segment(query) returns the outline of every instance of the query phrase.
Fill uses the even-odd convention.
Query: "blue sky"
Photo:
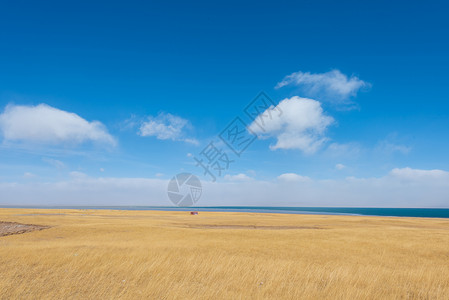
[[[449,176],[449,109],[447,75],[449,64],[449,22],[446,16],[448,4],[443,1],[416,2],[366,1],[234,2],[151,2],[79,1],[75,3],[18,1],[0,4],[0,204],[83,204],[87,203],[112,204],[169,205],[165,192],[168,179],[180,172],[196,173],[206,185],[200,204],[242,205],[373,206],[448,206]],[[228,151],[216,136],[236,117],[240,117],[254,130],[243,110],[261,91],[265,91],[279,108],[284,108],[282,116],[271,122],[268,132],[256,132],[259,136],[239,158],[229,154],[234,161],[213,184],[194,160],[211,141]],[[268,184],[276,192],[260,194],[253,192]]]

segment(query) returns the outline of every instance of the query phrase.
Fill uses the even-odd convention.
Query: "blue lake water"
[[[449,209],[443,208],[368,208],[346,207],[280,207],[246,206],[194,207],[181,207],[159,206],[0,206],[0,208],[32,208],[55,209],[101,209],[124,210],[151,210],[174,211],[201,211],[234,212],[276,213],[297,214],[316,214],[339,215],[353,215],[376,216],[416,217],[439,218],[449,218]]]

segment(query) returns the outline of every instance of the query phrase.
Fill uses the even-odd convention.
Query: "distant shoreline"
[[[146,211],[146,210],[163,211],[190,211],[227,212],[260,213],[304,214],[321,215],[344,215],[367,216],[396,217],[409,217],[432,218],[449,218],[449,208],[372,208],[350,207],[284,207],[230,206],[226,207],[222,206],[206,207],[181,207],[159,206],[32,206],[25,206],[0,205],[0,208],[37,209],[84,209],[107,210]]]

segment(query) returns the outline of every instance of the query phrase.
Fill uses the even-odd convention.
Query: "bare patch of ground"
[[[0,237],[5,236],[13,235],[16,234],[20,234],[49,228],[50,227],[37,225],[23,224],[12,222],[4,222],[0,221]]]

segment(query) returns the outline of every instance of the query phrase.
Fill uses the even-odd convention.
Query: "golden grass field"
[[[449,220],[441,219],[340,216],[201,212],[197,217],[184,212],[77,210],[0,209],[0,221],[50,226],[48,229],[0,237],[0,299],[254,299],[449,299]]]

